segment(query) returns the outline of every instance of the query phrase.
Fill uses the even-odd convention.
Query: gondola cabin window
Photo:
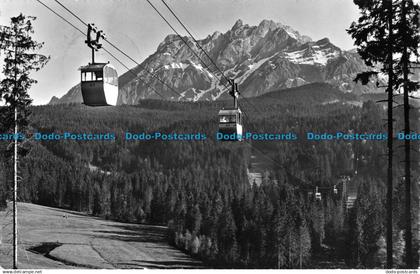
[[[236,123],[236,115],[224,115],[220,116],[220,122],[223,123]]]
[[[117,86],[118,84],[118,77],[116,71],[110,67],[105,67],[104,70],[105,78],[105,82],[112,85]]]
[[[96,72],[83,72],[82,75],[82,82],[97,81],[102,81],[103,77],[103,75],[102,71],[98,71]]]
[[[98,72],[94,72],[94,78],[95,78],[94,80],[98,81],[102,81],[103,79],[103,72],[101,71],[96,71]]]
[[[81,88],[83,100],[83,104],[90,106],[103,106],[116,105],[118,94],[118,75],[115,69],[110,64],[106,63],[94,63],[80,68],[81,72]]]

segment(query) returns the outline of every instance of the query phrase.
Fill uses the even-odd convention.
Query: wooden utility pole
[[[14,109],[14,115],[15,127],[14,131],[15,135],[14,144],[14,178],[13,199],[13,269],[17,269],[18,265],[17,256],[17,250],[18,246],[17,241],[17,182],[18,178],[17,173],[18,151],[17,137],[18,132],[17,115],[18,111],[16,106]]]
[[[393,65],[393,5],[392,0],[386,0],[387,12],[388,18],[388,36],[387,55],[388,85],[387,90],[388,94],[387,103],[388,108],[387,111],[387,116],[388,138],[387,142],[388,154],[387,183],[387,192],[386,209],[387,213],[386,232],[387,258],[387,268],[390,269],[393,267],[393,246],[392,233],[393,235],[392,226],[392,217],[393,209],[392,211],[393,188],[393,116],[393,82],[394,78]]]
[[[15,105],[14,110],[14,159],[13,157],[14,163],[14,176],[13,199],[13,269],[17,269],[18,265],[17,256],[17,247],[18,249],[17,240],[17,173],[18,151],[18,143],[17,145],[18,140],[17,136],[18,132],[18,114],[17,108]],[[18,48],[17,37],[16,31],[15,30],[14,45],[14,63],[15,69],[14,78],[14,87],[15,91],[19,90],[17,89],[17,52]],[[15,97],[16,99],[16,94]]]

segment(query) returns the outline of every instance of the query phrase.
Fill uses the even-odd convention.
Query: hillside
[[[29,269],[70,268],[92,268],[109,269],[116,268],[120,269],[131,268],[203,268],[202,262],[192,258],[167,244],[167,234],[166,227],[141,225],[109,221],[93,217],[77,212],[25,203],[18,203],[19,220],[19,250],[18,254],[19,268]],[[3,240],[0,246],[0,265],[5,268],[11,268],[11,256],[5,255],[10,253],[12,248],[10,240],[11,226],[6,224],[11,223],[11,217],[6,215],[7,211],[0,211],[0,225],[5,228],[1,234]]]
[[[356,238],[354,232],[345,227],[355,225],[343,209],[347,195],[339,177],[348,176],[363,189],[359,191],[353,207],[369,212],[371,205],[383,209],[384,184],[386,180],[385,141],[310,141],[305,137],[307,132],[384,133],[383,118],[386,114],[382,106],[353,93],[345,93],[333,85],[322,83],[314,83],[293,88],[276,90],[239,102],[244,114],[244,127],[246,132],[261,133],[294,133],[299,137],[293,141],[266,141],[221,142],[214,139],[218,128],[217,112],[232,101],[192,102],[144,99],[136,105],[91,108],[78,103],[62,105],[32,107],[31,132],[115,133],[116,139],[109,141],[29,141],[32,150],[21,160],[20,173],[25,183],[20,185],[19,196],[23,201],[89,213],[95,216],[121,222],[140,224],[151,224],[168,227],[168,242],[197,257],[213,268],[298,268],[300,259],[304,268],[314,266],[320,252],[335,254],[333,260],[352,268],[354,248],[347,243]],[[137,133],[202,133],[209,137],[204,141],[166,141],[162,140],[136,141],[124,140],[125,131]],[[373,218],[365,221],[381,225],[383,215],[378,209]],[[313,199],[313,193],[318,186],[321,192],[323,202]],[[381,262],[367,260],[365,267],[377,267]],[[7,192],[7,177],[0,176],[0,183]],[[401,149],[395,153],[395,162],[401,161]],[[401,116],[396,112],[396,129],[401,123]],[[395,176],[401,176],[401,169],[395,166]],[[258,178],[255,187],[249,178]],[[396,207],[394,216],[403,216]],[[295,245],[301,236],[303,246]],[[379,96],[368,96],[373,100]],[[368,256],[378,256],[373,252]]]

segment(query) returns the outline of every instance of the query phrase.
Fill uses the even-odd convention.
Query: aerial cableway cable
[[[194,36],[191,32],[176,14],[172,8],[163,0],[161,0],[162,2],[171,13],[176,19],[179,23],[190,36],[196,44],[196,45],[207,57],[213,65],[221,74],[221,75],[226,81],[228,83],[231,81],[217,65],[216,63],[207,52],[200,44],[199,42]],[[240,96],[246,100],[248,104],[250,104],[261,114],[263,113],[262,112],[244,96],[240,94]],[[156,8],[147,0],[155,9],[156,11]],[[169,24],[165,19],[164,20]],[[175,31],[172,27],[171,28]],[[231,87],[226,87],[229,88]]]
[[[199,42],[193,35],[186,26],[169,6],[164,0],[161,0],[163,3],[171,13],[177,20],[179,23],[190,36],[196,44],[199,49],[203,52],[214,66],[221,74],[224,79],[225,79],[228,83],[230,79],[229,78],[225,76],[224,72],[220,69],[210,56],[204,49],[200,44]]]
[[[256,110],[259,114],[263,114],[263,112],[258,109],[250,100],[247,99],[249,98],[242,96],[244,95],[240,94],[241,97]]]
[[[252,145],[251,142],[248,142],[244,141],[245,144],[249,146],[251,150],[253,149],[257,151],[260,155],[268,160],[275,166],[285,171],[287,176],[294,179],[300,183],[301,185],[296,187],[302,190],[307,190],[311,185],[312,184],[300,178],[293,174],[281,163],[276,160],[272,157],[268,156],[267,154],[257,147]],[[337,184],[333,185],[335,186],[316,187],[319,189],[332,189],[334,190]],[[250,121],[245,111],[243,111],[243,113],[247,119],[249,121]],[[251,124],[248,123],[248,127],[252,129]],[[301,186],[303,185],[304,187]]]
[[[228,82],[231,80],[227,77],[226,77],[223,71],[219,68],[214,60],[210,56],[203,48],[199,43],[197,39],[193,36],[191,32],[164,0],[161,0],[168,9],[177,20],[180,24],[187,32],[196,44],[199,49],[203,52],[214,66],[221,74],[222,77]],[[213,76],[221,82],[221,78],[217,77],[199,55],[192,48],[188,43],[176,30],[169,22],[149,0],[147,1],[150,5],[177,35],[193,53],[209,71]],[[161,79],[154,74],[150,72],[135,60],[119,48],[105,37],[104,40],[111,46],[144,70],[147,73],[160,82],[173,92],[182,98],[182,95],[175,90]],[[53,0],[57,3],[73,16],[86,26],[88,26],[88,24],[68,8],[58,0]],[[261,114],[262,112],[253,104],[245,97],[241,95],[247,102],[248,104],[252,105],[254,109]],[[74,27],[75,26],[66,20],[62,19],[70,24]],[[226,88],[231,88],[230,87],[225,84]]]
[[[209,53],[201,46],[199,42],[194,36],[191,32],[186,26],[180,19],[169,5],[163,0],[161,0],[163,3],[184,29],[190,36],[194,41],[199,49],[204,53],[216,69],[220,72],[222,76],[226,81],[226,82],[230,82],[230,80],[224,73],[217,65],[215,61],[210,57]],[[240,94],[243,98],[257,110],[257,112],[262,113],[255,106],[255,105],[248,101],[247,98]]]
[[[204,53],[213,65],[221,74],[224,79],[228,82],[231,81],[217,65],[215,61],[211,58],[208,52],[201,46],[199,42],[194,36],[191,32],[181,20],[174,11],[165,1],[166,0],[161,0],[162,2],[176,19],[179,23],[190,36],[194,41],[199,49]],[[248,104],[252,105],[257,112],[262,113],[260,110],[245,97],[241,94],[239,95],[246,100]]]
[[[218,67],[216,63],[204,49],[200,44],[198,40],[193,36],[191,32],[164,0],[161,0],[162,2],[176,19],[193,40],[198,48],[203,52],[213,65],[221,74],[221,76],[225,79],[228,84],[231,80],[225,76],[224,72]],[[282,169],[286,172],[288,176],[293,177],[301,183],[307,185],[310,183],[304,181],[290,173],[282,164],[268,156],[259,149],[255,147],[248,143],[247,143],[251,148],[253,148],[270,161],[276,166]],[[178,36],[191,50],[200,60],[211,73],[211,70],[195,52],[191,47],[185,40],[175,29],[168,21],[149,0],[147,1],[159,15],[171,28]],[[246,101],[249,104],[259,113],[262,114],[263,112],[254,104],[247,98],[240,94]],[[221,81],[221,79],[217,77],[214,73],[212,73],[215,77]],[[245,116],[249,119],[245,112],[243,112]]]
[[[53,0],[57,3],[62,7],[76,18],[83,24],[87,27],[88,27],[88,24],[86,23],[78,16],[65,6],[59,1],[57,0]]]
[[[137,75],[127,66],[115,56],[110,52],[107,49],[103,48],[102,49],[106,52],[119,63],[128,70],[128,72],[132,73],[133,75],[137,77]],[[164,96],[159,93],[156,89],[144,80],[139,77],[138,79],[144,83],[144,84],[150,88],[159,96],[164,100],[166,100]]]
[[[85,36],[85,32],[84,32],[80,29],[77,27],[72,23],[59,14],[51,8],[42,2],[43,1],[37,0],[37,2],[38,2],[53,13],[60,18],[65,22],[77,30],[84,36]]]
[[[149,4],[156,12],[165,22],[175,33],[178,37],[191,51],[200,61],[205,68],[221,83],[222,83],[221,78],[216,75],[208,66],[198,54],[188,43],[180,34],[172,25],[163,15],[149,0],[146,0]],[[226,84],[224,85],[228,88],[230,87]]]
[[[182,97],[182,95],[172,87],[170,86],[165,82],[154,74],[148,71],[148,69],[146,68],[141,64],[136,61],[131,57],[123,51],[121,50],[111,42],[107,39],[105,38],[104,40],[111,46],[128,58],[145,71],[149,75],[157,80],[174,93],[180,97]]]
[[[46,4],[39,0],[36,1],[38,2],[53,13],[60,18],[65,22],[71,26],[79,32],[84,36],[86,34],[82,30],[69,21],[61,15],[48,6]],[[137,77],[137,75],[131,70],[120,60],[114,55],[106,49],[103,46],[102,49],[106,52],[119,63],[135,76]],[[144,80],[140,78],[137,78],[141,81],[146,85],[151,88],[154,92],[164,100],[166,100],[164,96],[163,96],[158,92],[149,84]]]
[[[110,41],[105,37],[102,39],[105,41],[112,47],[118,51],[138,66],[149,75],[157,80],[171,91],[180,97],[182,97],[182,95],[172,87],[165,82],[157,76],[149,71],[146,67],[139,63],[133,58]],[[56,2],[68,12],[81,22],[83,24],[88,27],[88,24],[58,0],[53,0]]]
[[[301,190],[309,190],[314,188],[311,188],[312,183],[309,183],[309,182],[299,178],[295,175],[290,172],[285,166],[273,158],[269,156],[261,150],[255,146],[254,146],[250,143],[245,142],[250,148],[255,150],[259,152],[261,156],[262,156],[267,159],[273,164],[284,171],[286,175],[293,179],[294,179],[300,183],[300,185],[294,185],[293,183],[294,186]],[[322,187],[316,186],[317,189],[329,190],[330,189],[336,191],[336,186],[339,184],[343,183],[342,181],[338,183],[337,183],[332,186],[324,186]]]
[[[276,166],[280,168],[285,170],[288,175],[296,179],[302,183],[307,184],[309,183],[298,178],[289,172],[283,165],[267,155],[259,149],[247,143],[250,147],[258,151],[262,155],[270,161]],[[116,46],[108,40],[104,39],[107,43],[117,50],[132,61],[136,63],[138,66],[143,67],[144,70],[153,77],[159,80],[160,82],[179,95],[179,94],[159,78],[151,73],[140,64],[123,51]],[[85,35],[85,32],[84,32],[72,23],[45,4],[42,1],[38,0],[36,1],[38,2],[53,13],[82,34]],[[124,67],[131,73],[135,76],[139,76],[131,70],[120,60],[114,55],[106,49],[102,47],[107,53]],[[86,26],[88,25],[79,17],[57,0],[54,0],[81,22]],[[201,46],[198,47],[205,52],[205,54],[213,64],[222,74],[225,79],[229,80],[217,66],[214,62]],[[167,100],[159,93],[150,85],[145,81],[139,77],[139,80],[146,84],[149,87],[159,96],[163,99]],[[149,3],[170,26],[172,27],[169,23],[157,9],[147,0]],[[189,46],[179,33],[178,33],[173,29],[177,34],[190,49],[196,54],[194,50]],[[245,96],[241,96],[258,111],[260,112],[258,108],[248,100]],[[193,37],[189,31],[187,31],[196,43],[199,45],[197,40]],[[202,64],[210,71],[211,71],[209,67],[204,63]],[[324,189],[330,188],[328,187],[318,187]],[[163,0],[161,1],[169,8]],[[220,82],[220,78],[215,76]],[[176,17],[178,21],[180,19]],[[179,23],[184,26],[181,22]],[[203,62],[201,58],[199,59]],[[247,115],[244,113],[245,117]]]

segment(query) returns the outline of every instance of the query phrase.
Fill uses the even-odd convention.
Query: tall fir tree
[[[397,2],[396,31],[396,43],[399,48],[402,56],[396,66],[396,74],[400,76],[396,82],[396,89],[402,88],[403,92],[404,120],[404,134],[408,136],[411,132],[410,117],[410,102],[409,98],[411,93],[419,89],[419,82],[410,80],[410,74],[411,60],[419,56],[418,49],[420,45],[420,36],[419,32],[420,24],[419,20],[420,12],[420,7],[411,0],[402,0]],[[411,201],[412,197],[411,190],[412,175],[411,174],[411,143],[409,138],[404,139],[404,172],[405,194],[405,212],[404,216],[405,220],[405,231],[404,235],[405,241],[405,262],[407,268],[414,268],[412,244],[412,210]]]
[[[348,31],[355,40],[359,52],[367,65],[371,67],[371,71],[360,73],[357,78],[366,84],[372,75],[377,75],[380,71],[375,70],[376,65],[382,65],[381,72],[388,76],[387,90],[388,94],[388,137],[388,175],[387,217],[387,256],[388,260],[387,267],[392,267],[392,231],[393,159],[393,124],[394,90],[403,90],[404,121],[404,134],[411,134],[410,119],[410,93],[418,89],[418,83],[410,80],[410,60],[414,57],[418,57],[419,40],[419,6],[411,0],[372,0],[366,1],[354,0],[363,13],[357,24],[353,23]],[[409,139],[404,139],[404,153],[405,211],[405,215],[406,267],[413,268],[411,209],[411,144]]]
[[[394,29],[395,25],[394,20],[395,6],[392,0],[354,0],[360,11],[361,15],[357,22],[353,22],[347,31],[353,38],[358,52],[370,70],[358,74],[355,80],[360,81],[364,84],[368,84],[372,76],[376,76],[381,72],[388,76],[387,90],[387,117],[388,139],[387,144],[388,156],[387,179],[387,230],[386,234],[387,252],[387,268],[393,268],[392,249],[392,205],[393,183],[393,144],[394,126],[393,121],[394,84],[396,80],[396,76],[394,72],[396,49],[394,43]],[[379,70],[375,69],[379,66]]]
[[[13,268],[17,269],[17,210],[16,203],[17,199],[18,163],[18,133],[27,126],[29,113],[28,107],[32,101],[28,93],[29,89],[37,81],[29,76],[31,72],[40,70],[47,62],[49,58],[36,52],[42,48],[43,43],[39,43],[32,39],[32,35],[34,32],[32,22],[36,17],[25,17],[22,13],[19,16],[11,18],[10,26],[2,26],[0,29],[0,53],[5,54],[3,71],[4,77],[0,84],[0,99],[5,101],[6,107],[2,109],[2,129],[7,132],[14,131],[14,148],[13,157],[14,161],[13,214],[13,247]]]

